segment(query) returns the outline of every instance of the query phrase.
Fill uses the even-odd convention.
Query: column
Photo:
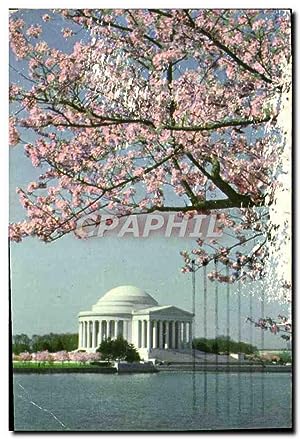
[[[163,349],[163,321],[159,321],[159,348],[162,349]]]
[[[102,340],[100,341],[105,340],[106,340],[107,336],[107,322],[106,320],[102,320],[101,324],[102,332]]]
[[[115,320],[114,323],[114,338],[116,339],[118,335],[118,320]]]
[[[90,321],[87,321],[87,348],[90,348]]]
[[[92,322],[92,348],[95,348],[96,346],[96,322],[94,319]]]
[[[151,331],[152,327],[151,329],[151,324],[152,322],[150,320],[146,322],[147,326],[147,346],[148,350],[150,350],[152,346],[151,347],[151,342],[152,336],[151,338],[152,333]]]
[[[108,324],[109,329],[108,334],[109,338],[111,338],[112,340],[113,336],[113,320],[109,320],[108,323],[109,321],[109,326]]]
[[[124,320],[119,320],[117,321],[118,335],[121,335],[124,339]]]
[[[146,348],[148,348],[147,342],[148,340],[148,335],[147,328],[148,330],[147,322],[148,321],[144,320],[144,346]]]
[[[86,348],[87,339],[86,336],[86,323],[84,320],[83,325],[83,346],[81,347]]]
[[[82,324],[83,323],[79,322],[79,330],[78,335],[79,333],[78,342],[78,347],[80,350],[82,343]]]
[[[109,322],[109,320],[106,320],[106,339],[110,338],[109,337],[110,320]]]
[[[157,348],[157,323],[159,323],[155,320],[153,323],[153,348]]]
[[[138,320],[137,322],[138,344],[138,348],[141,348],[142,343],[141,328],[142,324],[141,320]]]
[[[176,322],[174,321],[172,321],[172,348],[175,349],[176,349],[176,338],[175,340],[176,332]]]
[[[146,347],[144,346],[145,344],[145,327],[144,323],[145,323],[143,319],[141,322],[141,348],[142,348]]]
[[[111,321],[109,320],[107,320],[107,339],[110,338],[111,338]]]
[[[181,347],[182,333],[182,322],[179,321],[178,324],[178,349],[182,348]]]
[[[175,343],[176,349],[179,349],[179,342],[178,337],[179,327],[178,329],[179,322],[176,321],[175,324]]]
[[[165,345],[165,349],[169,349],[169,334],[170,336],[169,329],[169,323],[171,322],[167,321],[166,322],[166,336]]]
[[[102,320],[101,323],[102,337],[101,341],[106,339],[106,320]]]
[[[189,347],[192,347],[192,323],[190,320],[189,325],[189,336],[188,334],[189,340],[188,338]]]
[[[127,320],[123,320],[123,338],[126,340],[128,340],[128,322]]]
[[[89,343],[89,321],[86,321],[86,348],[90,347],[89,346],[88,341]]]
[[[98,339],[98,345],[99,347],[102,341],[102,320],[100,320],[99,323]]]
[[[187,322],[184,322],[183,325],[183,342],[184,346],[183,347],[185,348],[187,344]]]

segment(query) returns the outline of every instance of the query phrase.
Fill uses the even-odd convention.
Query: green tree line
[[[34,335],[31,337],[25,334],[18,334],[13,336],[12,343],[12,347],[13,353],[17,355],[22,352],[35,352],[47,350],[50,352],[57,352],[63,350],[72,351],[78,348],[78,333],[67,333],[58,334],[54,333],[42,335]],[[257,347],[245,342],[237,342],[226,336],[220,336],[214,339],[198,338],[193,339],[193,346],[195,349],[210,353],[224,353],[228,352],[235,353],[242,352],[240,353],[252,354],[258,351]]]
[[[233,340],[229,337],[225,336],[219,336],[213,339],[203,338],[195,338],[193,341],[193,348],[204,352],[217,354],[224,353],[236,353],[253,354],[258,351],[257,347],[248,343],[242,342],[238,342]]]
[[[64,350],[67,351],[72,351],[78,348],[78,334],[68,333],[57,334],[55,333],[49,333],[51,334],[39,335],[34,335],[31,337],[25,334],[17,334],[12,337],[12,349],[13,353],[17,355],[24,351],[31,352],[35,352],[47,350],[50,352],[56,352]]]

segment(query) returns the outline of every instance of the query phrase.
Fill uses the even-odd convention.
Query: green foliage
[[[67,333],[59,334],[51,333],[44,335],[33,335],[31,339],[25,334],[21,334],[13,336],[12,347],[13,353],[17,355],[22,352],[35,352],[48,350],[50,352],[56,352],[65,350],[69,352],[77,349],[78,345],[78,334]]]
[[[122,336],[118,336],[116,339],[110,340],[112,339],[103,340],[99,347],[96,351],[101,353],[101,359],[109,361],[120,360],[124,360],[130,362],[140,361],[140,357],[138,353],[133,344],[129,344]]]
[[[209,353],[213,352],[212,351],[212,347],[207,341],[205,338],[198,338],[193,340],[193,347],[198,350]]]
[[[29,337],[25,334],[21,334],[13,336],[12,346],[12,350],[14,354],[18,355],[22,352],[30,352],[31,350],[31,341]]]
[[[280,361],[279,359],[279,363],[281,364],[292,363],[292,357],[290,353],[286,351],[284,351],[279,354]]]
[[[239,353],[252,354],[257,351],[257,347],[247,343],[243,342],[237,342],[226,336],[219,336],[214,339],[198,338],[193,339],[193,347],[198,350],[209,353],[213,353],[217,354],[222,353]]]

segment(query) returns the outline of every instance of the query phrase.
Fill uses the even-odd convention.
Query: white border
[[[8,8],[50,9],[55,8],[91,8],[95,7],[110,8],[141,8],[145,7],[160,8],[239,8],[292,8],[295,13],[299,8],[297,0],[287,2],[275,0],[271,2],[258,0],[239,1],[235,0],[221,1],[209,0],[180,2],[175,0],[171,1],[151,1],[143,2],[110,0],[109,2],[68,0],[69,1],[55,0],[49,1],[38,4],[32,1],[18,0],[11,2],[3,0],[0,4],[0,37],[2,51],[1,94],[1,116],[2,128],[0,149],[1,153],[0,166],[1,200],[0,231],[1,267],[0,277],[1,281],[0,296],[0,307],[1,313],[0,317],[1,351],[1,360],[0,387],[1,391],[0,428],[1,438],[11,436],[12,433],[8,432],[8,349],[7,345],[8,337],[8,263],[7,240],[8,208],[8,143],[7,126],[8,110],[7,106],[8,62]],[[218,433],[212,434],[198,433],[204,436],[217,437]],[[265,434],[257,434],[253,431],[253,435],[263,438]],[[36,437],[40,435],[28,433],[27,436]],[[294,149],[299,148],[296,144],[296,138],[294,138]],[[112,435],[100,433],[104,437],[111,437]],[[297,118],[295,126],[300,126]],[[299,48],[297,41],[293,42]],[[299,240],[296,249],[299,250]],[[295,398],[299,401],[297,392]],[[291,436],[286,433],[281,436]],[[155,436],[162,436],[156,432]],[[179,436],[188,436],[186,433]],[[296,180],[293,187],[296,187]],[[297,266],[294,271],[298,271]],[[87,432],[83,435],[88,436]],[[296,179],[296,172],[294,178]]]

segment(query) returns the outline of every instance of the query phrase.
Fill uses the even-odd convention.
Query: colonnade
[[[187,321],[167,320],[135,320],[134,322],[136,329],[136,343],[138,348],[142,348],[153,349],[157,348],[162,349],[178,349],[192,346],[191,345],[192,335],[192,323]]]
[[[148,320],[136,319],[130,320],[120,319],[108,320],[88,319],[79,321],[79,349],[96,349],[100,345],[102,341],[109,338],[113,339],[120,335],[125,339],[134,344],[138,349],[145,348],[149,350],[157,348],[162,349],[179,349],[191,346],[192,336],[192,325],[191,321],[170,320]],[[132,334],[128,324],[132,324]]]
[[[129,320],[96,320],[85,320],[79,322],[79,349],[82,348],[87,349],[91,348],[95,349],[100,345],[102,341],[108,338],[117,338],[118,335],[122,335],[124,339],[128,339],[129,330],[128,330]]]

